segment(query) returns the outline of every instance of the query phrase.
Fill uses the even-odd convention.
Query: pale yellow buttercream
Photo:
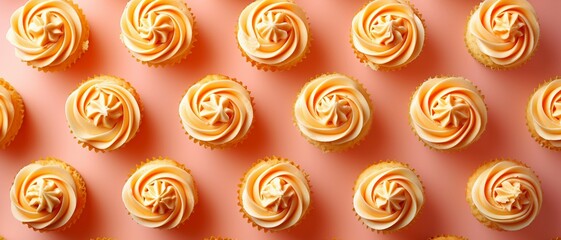
[[[5,86],[0,85],[0,147],[4,147],[7,142],[11,140],[9,135],[9,131],[14,127],[13,124],[14,124],[15,116],[16,115],[14,102],[12,100],[12,95],[10,91],[4,87]],[[1,82],[5,80],[0,79]]]
[[[351,32],[352,44],[359,58],[370,66],[374,70],[382,69],[386,70],[397,69],[406,65],[418,57],[422,50],[425,38],[425,29],[422,21],[408,1],[404,0],[373,0],[363,7],[353,18]]]
[[[527,124],[539,138],[545,141],[547,147],[561,148],[561,79],[554,79],[539,87],[530,98],[526,111],[527,111]]]

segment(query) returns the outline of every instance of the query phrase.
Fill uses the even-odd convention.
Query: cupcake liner
[[[476,43],[476,39],[473,35],[468,32],[468,28],[470,20],[473,15],[479,8],[481,3],[478,3],[471,11],[468,17],[466,22],[465,29],[464,42],[467,49],[471,56],[481,64],[488,68],[501,71],[504,70],[510,70],[517,69],[526,64],[535,55],[536,51],[539,47],[539,40],[534,50],[529,57],[525,61],[512,66],[505,66],[494,63],[489,56],[483,53],[479,48]]]
[[[137,171],[143,167],[147,165],[156,164],[163,163],[161,164],[171,165],[179,168],[185,171],[192,176],[191,170],[184,165],[168,157],[157,156],[159,157],[146,158],[148,159],[141,161],[141,163],[136,165],[136,168],[132,170],[125,181],[125,182]],[[193,177],[193,183],[194,187],[193,191],[194,197],[194,206],[196,206],[198,202],[198,194],[197,185],[195,180]],[[191,217],[196,211],[196,208],[194,208],[189,217],[188,217],[182,222],[173,229],[179,228],[185,224]],[[132,220],[130,213],[126,207],[125,208],[127,214]],[[160,230],[164,230],[166,229],[157,228]],[[142,225],[135,221],[138,225]],[[110,240],[112,239],[107,239]]]
[[[528,112],[532,98],[537,91],[544,86],[545,86],[555,80],[561,79],[561,76],[555,76],[546,81],[542,83],[536,88],[535,87],[533,92],[528,99],[528,102],[526,106],[526,125],[529,132],[532,138],[541,146],[548,149],[556,151],[561,151],[561,147],[557,147],[552,144],[547,140],[539,136],[533,124],[530,124],[533,122],[528,113]]]
[[[355,147],[360,145],[366,138],[371,129],[374,116],[374,109],[372,100],[370,95],[367,90],[360,81],[353,77],[343,74],[335,72],[319,74],[312,78],[302,87],[295,100],[293,106],[292,110],[293,120],[293,125],[297,128],[300,133],[308,142],[312,144],[326,153],[331,152],[340,152],[351,149]],[[365,98],[368,102],[371,113],[370,119],[366,123],[360,135],[356,137],[353,141],[340,145],[323,142],[316,141],[310,138],[303,133],[299,127],[295,115],[295,107],[300,95],[302,90],[306,88],[312,81],[318,78],[333,74],[339,74],[347,77],[351,79],[359,85],[359,91],[363,94]]]
[[[219,150],[230,148],[234,148],[241,144],[246,140],[253,130],[255,126],[255,121],[256,119],[255,114],[256,112],[255,107],[254,98],[251,94],[251,91],[247,87],[247,86],[240,81],[235,78],[230,77],[220,74],[211,74],[206,76],[202,79],[195,83],[195,84],[208,82],[215,81],[215,76],[218,76],[222,78],[226,78],[237,83],[243,87],[249,94],[253,112],[253,117],[252,122],[250,127],[244,136],[238,140],[231,142],[223,144],[215,144],[205,141],[197,139],[193,137],[188,133],[183,124],[181,117],[179,121],[184,131],[185,135],[187,135],[189,139],[200,146],[213,150],[216,149],[221,149]],[[184,93],[180,101],[181,102],[190,88],[190,86]]]
[[[159,63],[154,63],[147,61],[143,61],[135,57],[133,53],[127,48],[127,50],[132,57],[138,62],[144,65],[157,68],[161,67],[174,66],[184,61],[191,54],[197,40],[198,34],[199,34],[197,26],[196,17],[193,13],[191,8],[187,4],[187,3],[182,0],[175,0],[184,4],[189,14],[191,15],[193,23],[192,26],[192,40],[189,45],[187,51],[180,57],[175,56],[173,61],[166,60],[165,62]],[[119,38],[122,38],[121,34]]]
[[[56,229],[48,230],[36,229],[26,223],[22,223],[29,228],[35,231],[43,233],[46,232],[62,232],[70,227],[77,222],[81,215],[85,207],[87,196],[86,184],[84,180],[77,170],[65,162],[53,157],[47,157],[35,161],[31,163],[38,164],[44,166],[56,166],[60,167],[70,173],[76,185],[77,189],[77,203],[75,211],[73,215],[65,225]]]
[[[423,140],[418,134],[412,121],[410,114],[408,114],[408,120],[410,128],[417,138],[418,141],[422,143],[426,147],[437,152],[448,153],[459,152],[463,151],[468,148],[479,140],[486,130],[486,125],[482,125],[481,134],[475,138],[471,143],[465,146],[461,147],[456,147],[448,149],[441,149],[435,148]],[[458,76],[446,75],[437,75],[433,77],[430,77],[417,86],[415,90],[411,95],[410,100],[408,107],[408,110],[410,110],[413,98],[421,86],[427,81],[431,79],[438,78],[445,78],[456,77],[461,78],[471,83],[472,86],[477,90],[478,94],[482,99],[488,112],[488,107],[485,101],[485,97],[477,85],[476,85],[470,80],[466,78]]]
[[[291,64],[282,66],[276,66],[265,64],[260,63],[252,59],[243,49],[237,39],[237,36],[239,28],[238,23],[236,23],[234,34],[236,38],[237,46],[240,51],[242,56],[246,59],[246,62],[251,63],[252,67],[256,67],[258,70],[275,72],[278,71],[282,71],[289,70],[296,66],[304,60],[309,55],[313,38],[311,28],[311,24],[308,16],[306,13],[306,23],[308,27],[308,40],[306,44],[306,48],[303,54],[294,60]],[[293,2],[292,0],[287,1]],[[302,11],[305,12],[303,8]]]
[[[90,77],[79,84],[78,87],[88,81],[93,80],[97,78],[104,77],[110,78],[110,81],[113,81],[117,83],[121,86],[128,90],[134,97],[139,107],[140,112],[139,129],[131,136],[129,140],[124,143],[123,145],[118,148],[113,150],[109,150],[99,149],[93,146],[86,142],[80,140],[75,136],[73,131],[69,123],[68,126],[73,137],[77,140],[78,144],[82,146],[82,148],[88,149],[90,151],[99,152],[103,153],[120,149],[124,147],[132,140],[136,137],[141,130],[142,123],[143,117],[144,107],[140,97],[138,93],[132,85],[127,81],[121,78],[115,76],[109,75],[95,75],[92,77]]]
[[[469,240],[466,238],[461,236],[451,235],[438,235],[433,237],[432,237],[428,240]]]
[[[473,185],[475,181],[479,175],[490,167],[494,166],[497,163],[503,161],[508,161],[524,167],[530,169],[532,172],[538,179],[541,185],[541,181],[538,176],[533,169],[524,163],[520,161],[507,158],[495,158],[495,159],[485,162],[479,166],[469,178],[465,192],[466,192],[466,200],[470,207],[471,212],[474,217],[481,223],[487,227],[495,230],[502,231],[506,231],[498,226],[497,224],[483,216],[477,208],[473,202],[473,200],[471,197],[471,192]]]
[[[238,191],[237,189],[238,197],[238,207],[240,208],[239,212],[242,213],[244,219],[254,227],[261,231],[268,232],[290,231],[302,223],[308,216],[311,209],[313,205],[313,200],[314,199],[310,198],[310,203],[308,208],[302,215],[298,222],[291,226],[285,229],[280,230],[265,228],[255,223],[244,209],[242,196],[243,194],[243,187],[246,183],[246,178],[250,172],[255,167],[261,164],[267,164],[268,162],[281,163],[289,163],[294,166],[305,176],[308,187],[309,187],[310,195],[311,197],[313,194],[312,187],[310,181],[309,175],[304,171],[303,171],[299,165],[292,161],[285,158],[274,156],[265,157],[253,163],[251,167],[245,172],[243,176],[240,180],[240,184],[238,184]]]
[[[81,36],[82,42],[78,43],[82,47],[78,47],[75,52],[70,55],[64,62],[56,66],[52,66],[38,67],[33,65],[29,62],[26,62],[27,65],[32,67],[40,71],[45,72],[52,72],[63,71],[67,69],[71,66],[75,64],[88,49],[89,47],[89,39],[90,29],[85,15],[82,10],[76,3],[71,0],[64,0],[72,5],[72,8],[76,11],[80,18],[82,24],[83,32]]]
[[[4,143],[0,145],[0,150],[6,149],[13,141],[17,135],[23,123],[25,112],[25,107],[23,99],[14,87],[10,85],[10,83],[0,77],[0,87],[2,87],[9,91],[11,96],[11,99],[14,105],[15,114],[14,117],[14,121],[11,128],[10,127],[6,135],[6,139]]]
[[[382,169],[398,167],[403,167],[408,169],[412,171],[416,176],[421,183],[423,195],[424,198],[426,198],[425,194],[425,189],[424,184],[422,180],[414,168],[410,167],[410,164],[387,159],[389,160],[382,160],[378,162],[374,163],[367,167],[362,171],[354,182],[353,189],[353,196],[351,196],[351,202],[353,202],[358,182],[363,178],[366,173],[366,170],[370,169],[374,167],[378,169]],[[405,226],[399,229],[391,230],[380,230],[374,229],[368,226],[362,219],[358,214],[355,209],[353,203],[353,212],[355,213],[355,217],[360,221],[362,225],[373,232],[385,234],[389,234],[402,231],[408,228],[414,224],[417,220],[419,216],[423,213],[424,208],[424,204],[420,206],[419,210],[416,214],[412,221]]]
[[[375,65],[370,63],[366,55],[355,48],[353,41],[353,33],[351,28],[349,41],[355,55],[358,60],[366,66],[376,71],[389,72],[399,71],[403,69],[413,62],[420,56],[422,55],[424,50],[424,45],[416,58],[405,64],[398,67],[387,67],[379,65]],[[425,34],[423,40],[425,44],[427,41],[427,29],[425,21],[421,13],[414,5],[411,1],[407,0],[403,0],[413,11],[417,17],[421,20]],[[370,0],[362,6],[353,16],[355,16],[371,2],[377,0]]]

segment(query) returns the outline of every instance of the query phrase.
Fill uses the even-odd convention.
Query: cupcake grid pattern
[[[545,126],[544,123],[536,122],[538,120],[533,120],[529,117],[523,120],[527,120],[527,125],[530,131],[530,134],[535,138],[537,142],[544,146],[548,148],[555,148],[550,145],[555,143],[555,141],[554,136],[552,140],[552,136],[551,129],[554,128],[554,124],[557,114],[556,105],[553,103],[547,103],[552,105],[553,106],[546,105],[548,106],[535,106],[531,100],[529,103],[528,101],[528,115],[533,112],[532,116],[534,117],[539,116],[542,120],[544,119],[540,116],[546,115],[545,117],[551,119],[547,121],[553,121],[553,123],[549,122],[546,123],[551,125],[549,125]],[[438,119],[438,123],[444,126],[446,126],[449,124],[456,127],[461,124],[466,122],[465,121],[464,117],[465,118],[463,110],[462,111],[456,112],[449,112],[449,114],[444,117],[448,119]],[[469,141],[473,141],[475,143],[477,142],[481,134],[485,128],[486,123],[487,119],[486,112],[483,114],[479,112],[475,114],[477,123],[473,123],[477,126],[475,132],[476,133],[472,133],[469,138],[470,138]],[[333,116],[339,117],[344,117],[342,116],[348,117],[348,112],[348,108],[345,108],[345,102],[336,96],[332,96],[331,101],[337,103],[342,103],[341,107],[337,107],[333,108]],[[136,132],[133,128],[132,133],[133,131],[132,136],[128,136],[129,137],[128,139],[126,135],[124,139],[125,140],[117,141],[118,142],[117,146],[109,146],[109,151],[113,151],[114,149],[117,153],[121,147],[123,148],[121,152],[125,152],[129,151],[125,145],[124,144],[130,141],[134,144],[134,139],[131,139],[136,136],[134,136]],[[291,64],[297,65],[295,64],[304,64],[306,60],[302,58],[298,57],[297,59],[290,61],[291,63],[288,66],[281,66],[279,69],[271,68],[272,67],[255,66],[253,67],[263,70],[272,70],[270,71],[284,70],[289,69],[295,67]],[[183,61],[188,54],[192,51],[191,46],[193,39],[187,39],[188,45],[189,46],[185,49],[181,49],[181,54],[185,54],[185,56],[182,55],[177,58],[173,58],[173,59],[169,65],[173,65],[178,64],[179,61]],[[546,93],[551,95],[555,102],[556,97],[555,96],[555,91],[557,90],[550,90],[551,86],[555,86],[556,82],[554,81],[555,79],[552,80],[547,82],[539,86],[542,88],[547,87]],[[448,100],[444,99],[445,102],[441,103],[442,102],[437,102],[440,104],[445,105],[446,101],[448,101],[447,105],[449,105],[453,108],[457,107],[459,109],[463,108],[461,107],[463,102],[457,102],[460,100],[450,97]],[[279,40],[280,37],[281,41],[283,37],[287,37],[281,32],[283,31],[276,31],[274,28],[275,31],[269,32],[272,34],[268,35],[268,38],[269,36],[271,41],[275,42]],[[192,22],[189,24],[194,24],[193,16],[190,15],[192,10],[189,8],[182,5],[180,5],[179,9],[185,14],[189,16],[185,19],[188,19],[187,22]],[[112,126],[115,124],[111,119],[97,118],[91,114],[87,117],[93,116],[94,119],[98,119],[96,125],[108,125],[104,127],[106,127],[110,125]],[[474,101],[473,99],[470,99],[477,103],[471,107],[476,106],[477,106],[476,109],[472,109],[471,111],[475,111],[475,112],[484,110],[486,111],[488,107],[484,105],[486,104],[478,101],[482,101],[483,100],[478,100],[476,96]],[[521,65],[526,63],[533,53],[533,49],[531,53],[521,53],[522,59],[521,63],[515,63],[515,67],[519,67]],[[413,6],[408,2],[404,1],[396,1],[393,3],[408,4],[406,5],[412,9],[409,10],[415,14],[416,14],[420,15],[419,11]],[[399,187],[397,188],[393,188],[390,186],[394,186],[389,182],[384,182],[383,186],[385,187],[388,194],[391,194],[392,190],[393,189],[399,189]],[[220,112],[216,112],[215,121],[217,118],[219,122],[220,121],[219,117],[223,119],[226,119],[231,116],[227,114],[231,112],[225,111],[223,115],[221,116],[220,116]],[[338,118],[334,118],[332,117],[326,121],[326,122],[332,125],[339,126],[340,122]],[[75,57],[71,58],[69,63],[66,63],[62,64],[62,69],[63,69],[67,68],[66,64],[74,64],[75,61],[79,58],[82,53],[80,53]],[[246,104],[246,108],[253,108],[253,97],[251,97],[247,96],[248,100],[245,100]],[[514,203],[515,209],[516,207],[517,209],[516,204],[524,204],[522,203],[526,200],[519,200],[522,202],[518,203],[517,201],[519,201],[518,198],[513,198],[513,200],[509,198],[507,196],[507,200],[499,200],[502,201],[510,201],[512,200]],[[309,21],[307,17],[306,16],[305,21],[301,14],[299,15],[298,15],[304,23],[301,24],[305,26],[303,29],[308,29],[310,27],[307,22],[308,21]],[[273,20],[277,19],[276,22],[279,19],[282,19],[282,16],[263,16],[263,19]],[[103,97],[102,94],[93,94],[99,97],[93,99],[105,99],[106,103],[111,103],[108,96]],[[325,108],[325,106],[331,106],[328,104],[329,98],[328,96],[326,99],[322,99],[322,108],[329,110],[329,108]],[[471,142],[467,142],[469,143],[463,143],[467,146],[462,145],[461,148],[469,148],[459,153],[461,154],[470,151],[469,146],[466,145],[468,145],[474,144]],[[472,55],[479,61],[482,61],[479,59],[477,59],[477,54],[473,54],[471,47],[473,46],[469,46],[470,42],[466,38],[466,43],[471,54]],[[532,96],[540,97],[544,97],[542,96],[545,93],[541,93],[545,90],[538,89],[534,92],[536,93]],[[421,19],[419,15],[419,18],[413,18],[413,22],[417,24],[422,23],[424,24],[425,19]],[[307,56],[305,55],[310,54],[307,48],[310,46],[305,46],[304,49],[299,52],[303,56]],[[418,55],[420,53],[415,50],[413,54],[411,55],[413,59],[411,61],[420,56],[422,59],[422,54]],[[520,187],[517,185],[511,185],[513,186],[507,185],[503,185],[503,186],[506,190],[506,188],[511,189],[507,191],[507,192],[515,188]],[[537,40],[533,39],[529,39],[531,40],[524,40],[528,42],[530,42],[530,46],[534,46],[533,44],[537,45]],[[515,21],[510,25],[517,26],[520,28],[525,23],[520,23]],[[86,46],[90,43],[85,43],[81,44],[77,44],[81,46],[83,50],[88,48],[91,46]],[[62,70],[60,69],[55,70],[49,69],[40,69],[43,67],[35,67],[43,71],[53,71]],[[211,151],[211,156],[217,152],[218,151],[223,151],[221,150],[213,150],[212,151],[213,147],[210,147],[209,151]],[[533,207],[534,211],[531,215],[536,218],[537,212],[539,212],[539,207],[537,211]],[[523,3],[526,1],[513,1],[509,4],[518,4]],[[300,43],[310,44],[308,39],[303,39],[305,40],[300,40]],[[494,69],[495,68],[500,68],[502,67],[497,67],[489,66],[491,64],[487,64],[482,62],[484,65]],[[366,97],[371,99],[372,98],[369,94],[364,94],[364,90],[360,90],[359,92],[363,92],[363,93]],[[158,188],[158,183],[153,183],[154,185],[147,184],[149,185],[147,186],[153,186],[155,189]],[[516,29],[512,28],[514,29],[510,29],[511,32],[512,30],[514,35],[519,34]],[[300,165],[302,161],[298,159],[298,155],[295,155],[295,159]],[[408,65],[412,63],[410,61],[406,61],[401,63],[404,65]],[[137,123],[133,123],[132,126],[136,125],[137,129],[139,124],[140,126],[140,120],[138,120]],[[507,64],[506,68],[512,68],[512,62],[509,62],[509,64]],[[482,93],[477,89],[473,90],[468,90],[476,93]],[[152,64],[148,63],[149,66],[144,68],[152,67],[153,65],[157,65],[161,63]],[[78,139],[78,140],[82,145],[86,142],[82,139]],[[256,142],[251,142],[251,131],[250,134],[250,138],[247,144],[251,144]],[[17,151],[18,146],[17,139],[16,139],[15,150],[13,151]],[[503,20],[508,21],[510,16],[505,16]],[[253,58],[244,54],[248,61]],[[257,107],[258,105],[257,111],[261,111],[259,109],[260,104],[258,100],[257,102]],[[235,146],[242,146],[241,148],[243,148],[244,143],[240,141],[240,144]],[[534,165],[534,162],[526,161],[525,162],[531,165]],[[541,206],[541,190],[539,191],[540,199],[539,203]],[[358,140],[357,142],[361,142],[363,136],[361,135]],[[238,46],[242,52],[245,51],[243,47],[239,46]],[[97,149],[98,150],[104,151],[106,149],[100,149],[94,146],[93,148]],[[379,67],[370,65],[371,67],[375,69],[379,69]],[[364,109],[369,108],[371,112],[372,110],[372,106],[371,106],[363,108]],[[425,143],[426,143],[426,139],[424,139],[420,136],[419,136],[421,141],[425,141]],[[352,151],[354,151],[354,149],[352,150],[348,150],[349,152],[348,154],[352,155]],[[321,144],[317,144],[312,144],[318,146],[321,150]],[[21,131],[26,131],[25,128],[25,123]],[[369,136],[371,137],[377,133],[370,133]],[[18,236],[11,233],[8,233],[7,236],[13,235],[14,236]],[[360,59],[360,55],[359,57],[357,51],[355,48],[355,53]],[[137,58],[138,60],[138,56],[131,52],[133,56]],[[220,102],[218,98],[217,98],[215,102],[215,103],[219,103]],[[139,110],[143,107],[141,105],[136,108]],[[283,188],[282,182],[280,182],[278,186],[282,186],[280,187]],[[78,15],[82,13],[82,12],[81,8],[78,12]],[[303,223],[297,225],[305,225],[305,219],[304,219]],[[245,141],[244,136],[240,136],[245,143]],[[377,117],[375,113],[373,116],[374,120]],[[433,145],[427,144],[426,145],[431,147],[435,147]],[[418,162],[413,162],[414,166],[418,164]],[[309,165],[305,167],[306,171],[308,169],[310,165]],[[314,180],[312,176],[312,185],[314,185]],[[494,63],[497,64],[498,60],[495,59]],[[438,109],[439,106],[434,105],[436,106],[436,107],[432,109]],[[231,151],[235,151],[237,150],[233,147]],[[76,160],[71,160],[74,166],[74,164]],[[524,189],[522,193],[523,194],[527,194]],[[476,10],[471,13],[473,14],[478,12]],[[422,39],[424,40],[424,32],[422,35]],[[96,156],[95,153],[90,153],[94,155],[89,155],[92,156]],[[73,5],[70,7],[74,8],[77,6]],[[138,98],[138,96],[133,96],[132,98]],[[477,152],[478,147],[476,145],[475,148]],[[421,224],[418,222],[416,222],[412,224]],[[67,109],[69,108],[68,101],[67,103]],[[239,89],[243,91],[244,86],[243,87]],[[9,147],[6,151],[11,151]],[[362,62],[367,61],[365,60],[361,59]],[[401,68],[401,66],[397,66],[396,68]],[[470,101],[465,99],[461,101]],[[373,124],[375,124],[369,122],[368,125]],[[317,201],[315,197],[313,202]],[[387,201],[390,201],[390,198],[387,198]],[[97,113],[100,113],[100,111],[96,110]],[[244,134],[247,129],[243,130]],[[189,226],[190,221],[187,221],[187,222]],[[525,228],[529,223],[524,225]],[[86,26],[88,30],[89,30],[89,26]],[[167,36],[165,33],[164,35],[160,35],[160,37],[165,35]],[[165,63],[161,65],[167,65],[167,63]],[[69,71],[73,71],[71,67]],[[361,79],[363,81],[359,81],[362,83],[365,81]],[[374,105],[376,105],[376,101],[374,101]],[[82,172],[87,172],[87,169],[86,171],[82,170]],[[505,37],[510,39],[510,36]],[[244,85],[247,84],[244,80]],[[249,87],[247,88],[252,89],[250,85]],[[343,118],[342,123],[345,123]],[[473,124],[468,125],[473,127]],[[92,148],[92,145],[87,147]],[[380,195],[384,195],[385,194],[379,193]],[[197,194],[195,194],[195,199],[196,199]],[[386,208],[391,210],[391,207]],[[105,110],[109,110],[112,108],[109,108]],[[257,121],[259,121],[259,117],[258,116]],[[521,207],[519,207],[519,209],[524,209]],[[182,222],[186,219],[184,219],[180,221]],[[178,26],[176,25],[175,24],[174,28]],[[365,131],[368,132],[369,128]],[[367,139],[366,144],[369,142]],[[252,63],[251,65],[257,65]],[[369,103],[365,105],[370,105],[370,103]],[[322,111],[320,110],[316,110],[320,112]],[[329,111],[327,111],[327,114],[329,114]],[[544,113],[540,112],[542,111],[546,112]],[[482,120],[478,118],[483,118],[483,120]],[[136,145],[137,148],[140,145]],[[196,200],[191,199],[192,200],[196,202]],[[195,206],[195,212],[197,211]],[[409,219],[408,221],[412,219],[409,217]],[[407,223],[403,224],[407,226]],[[131,88],[130,85],[127,87]],[[134,118],[132,121],[135,122]],[[358,146],[360,152],[360,145],[359,147]],[[512,184],[510,183],[504,183],[507,184]],[[483,5],[479,7],[484,7]],[[301,10],[296,10],[297,12]],[[523,26],[529,26],[527,25],[529,24],[525,25]],[[239,43],[239,38],[238,40],[238,45]],[[145,61],[139,60],[140,61],[144,62]],[[136,95],[136,93],[131,94]],[[458,105],[453,105],[455,104],[460,104]],[[312,211],[313,209],[313,204],[312,206]],[[339,101],[343,101],[344,102],[339,102]],[[86,112],[87,110],[88,109],[84,110]],[[248,124],[251,125],[251,122]],[[111,154],[109,153],[104,153],[107,154]],[[410,160],[405,160],[408,161],[412,161]],[[391,2],[393,1],[389,1],[387,2]],[[508,14],[504,14],[502,15],[506,15]],[[468,30],[469,32],[469,28],[468,26]],[[423,27],[423,31],[425,30]],[[193,36],[195,35],[193,32]],[[186,60],[184,61],[188,61],[190,60]],[[79,63],[75,64],[79,65]],[[161,72],[163,71],[157,70]],[[368,85],[367,88],[369,88],[370,89]],[[553,91],[553,93],[549,92]],[[537,110],[535,109],[533,108],[537,108]],[[545,130],[543,129],[547,129],[547,131]],[[96,154],[100,154],[102,153],[98,153]],[[391,205],[391,203],[387,203],[389,204]],[[174,226],[176,225],[174,222]],[[413,225],[414,229],[415,225]],[[431,235],[435,235],[437,234],[433,234]],[[539,38],[539,35],[538,37],[535,38]],[[299,62],[302,61],[303,59],[303,62]],[[479,82],[477,83],[480,83],[480,79]],[[131,147],[128,148],[129,150]],[[298,226],[301,228],[303,227]],[[57,62],[57,60],[54,61]],[[80,66],[77,67],[80,68]],[[8,80],[10,80],[9,77]],[[373,98],[376,99],[376,97]],[[154,118],[151,119],[154,120]],[[415,128],[414,131],[416,131]],[[72,131],[75,132],[75,130]],[[235,140],[238,141],[238,139]],[[278,1],[281,2],[283,1]],[[509,1],[504,1],[507,2]],[[421,45],[423,44],[422,42]],[[129,50],[130,52],[130,47]],[[313,52],[313,47],[312,50]],[[283,73],[278,73],[281,74]],[[134,81],[136,80],[131,80]],[[25,99],[25,94],[24,97]],[[545,96],[548,97],[550,96]],[[482,124],[482,129],[481,127]],[[472,132],[474,131],[469,131]],[[476,132],[479,131],[481,132]],[[423,144],[418,144],[421,145]],[[349,146],[344,146],[347,147]],[[328,158],[330,157],[325,157]],[[160,185],[163,186],[165,185]],[[395,190],[398,191],[400,190]],[[124,194],[123,197],[124,199]],[[379,205],[382,206],[384,205]],[[71,234],[73,233],[68,233]],[[399,234],[401,233],[396,233]],[[205,234],[208,235],[210,234]],[[290,235],[285,235],[288,236]]]

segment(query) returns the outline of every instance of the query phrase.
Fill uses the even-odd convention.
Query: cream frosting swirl
[[[131,0],[128,3],[121,17],[121,38],[126,47],[128,48],[134,57],[143,62],[155,64],[178,63],[182,58],[188,54],[194,40],[194,18],[187,6],[182,0]]]
[[[12,95],[9,90],[5,88],[1,83],[5,80],[0,79],[0,148],[4,147],[10,140],[9,132],[12,130],[16,115],[16,109],[13,101],[12,100]]]
[[[241,13],[239,17],[237,29],[237,39],[240,47],[248,58],[258,63],[258,67],[267,66],[272,66],[280,68],[288,68],[300,61],[307,52],[311,39],[309,30],[309,26],[305,12],[291,0],[258,0],[249,4]]]
[[[122,199],[125,206],[134,220],[141,225],[152,228],[159,228],[170,229],[178,226],[187,220],[192,213],[198,199],[194,181],[190,173],[184,169],[185,168],[174,161],[167,159],[156,159],[144,164],[131,175],[125,184],[122,191]]]
[[[240,188],[240,205],[246,215],[253,223],[262,228],[276,231],[286,229],[292,227],[302,219],[309,209],[311,198],[310,189],[306,175],[296,166],[287,160],[271,157],[261,161],[247,172]]]
[[[312,80],[305,85],[299,94],[294,107],[294,116],[296,124],[302,133],[307,137],[313,141],[330,144],[335,148],[351,144],[365,135],[370,126],[372,116],[371,103],[368,95],[363,87],[358,82],[347,76],[338,73],[334,74],[323,75]]]
[[[422,21],[413,8],[407,1],[401,0],[375,0],[370,2],[359,11],[353,18],[351,31],[352,43],[358,56],[366,62],[372,69],[377,70],[381,68],[388,69],[396,69],[404,66],[414,60],[421,52],[424,44],[425,36],[425,29]]]
[[[415,173],[408,168],[400,165],[393,166],[391,163],[381,163],[372,166],[365,170],[358,178],[355,186],[353,200],[354,210],[363,222],[369,227],[375,230],[392,231],[401,229],[411,223],[422,207],[424,203],[424,196],[422,184]]]
[[[539,24],[537,19],[535,10],[529,2],[525,0],[485,0],[479,6],[472,15],[468,23],[467,32],[474,37],[480,51],[484,54],[489,57],[492,62],[498,65],[506,67],[510,67],[518,65],[524,62],[530,58],[537,47],[540,33]]]
[[[561,148],[561,79],[558,78],[547,83],[538,88],[532,96],[528,104],[527,111],[528,126],[542,139],[546,141],[548,145],[557,148]]]
[[[527,167],[516,162],[505,160],[498,160],[489,167],[474,177],[473,185],[468,189],[468,193],[473,203],[473,207],[484,217],[495,224],[503,230],[512,231],[519,230],[527,226],[533,221],[540,211],[542,203],[542,193],[540,181],[533,171]]]
[[[52,164],[45,164],[33,163],[21,169],[16,176],[10,192],[12,214],[18,220],[38,230],[56,230],[65,226],[77,213],[79,186],[69,171],[58,165]]]
[[[422,84],[414,94],[411,101],[409,114],[412,126],[417,134],[425,143],[431,147],[439,150],[460,149],[469,145],[478,139],[480,135],[484,132],[487,121],[487,109],[482,96],[474,85],[466,79],[459,77],[438,77],[429,79]]]
[[[114,150],[120,147],[132,139],[135,135],[139,128],[141,119],[141,110],[135,90],[124,80],[109,76],[101,75],[88,80],[81,84],[68,98],[66,102],[66,117],[69,125],[76,138],[81,142],[89,146],[99,150]]]
[[[244,139],[247,133],[250,129],[254,118],[253,113],[252,99],[248,90],[240,83],[226,76],[220,75],[208,75],[188,89],[181,101],[179,107],[179,113],[184,128],[189,135],[197,141],[213,147],[223,145],[229,145],[237,143]]]
[[[13,14],[11,18],[11,26],[7,34],[7,38],[10,43],[16,47],[16,55],[22,60],[37,68],[41,69],[61,67],[65,67],[72,63],[88,48],[88,36],[89,32],[87,22],[85,21],[81,11],[71,0],[28,0],[25,5],[17,9]]]

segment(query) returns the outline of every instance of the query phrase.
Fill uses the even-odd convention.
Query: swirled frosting
[[[176,63],[181,61],[189,52],[194,40],[194,30],[193,32],[194,19],[187,6],[182,0],[130,0],[126,6],[121,18],[121,38],[123,42],[135,58],[145,63],[156,64]]]
[[[353,17],[351,33],[353,47],[361,60],[366,62],[373,70],[384,69],[397,69],[404,66],[414,60],[421,52],[424,44],[425,36],[425,30],[422,21],[413,8],[407,1],[401,0],[375,0],[370,2],[360,11]]]
[[[125,206],[134,220],[141,225],[152,228],[161,228],[170,229],[178,226],[189,218],[198,200],[194,181],[190,173],[174,161],[167,159],[156,159],[144,164],[131,175],[125,184],[122,191],[122,199]]]
[[[10,132],[14,126],[14,123],[16,115],[16,109],[15,104],[12,100],[12,95],[10,91],[3,86],[4,80],[0,79],[0,148],[5,147],[7,143],[11,140]]]
[[[416,133],[425,143],[431,147],[439,150],[460,149],[469,145],[479,138],[484,131],[487,121],[487,109],[482,96],[474,85],[466,79],[459,77],[439,77],[429,79],[422,84],[413,95],[411,102],[409,111],[411,123]]]
[[[300,221],[306,213],[310,205],[310,189],[307,178],[304,173],[300,171],[298,167],[289,162],[288,160],[272,157],[261,161],[247,172],[242,183],[240,190],[240,205],[246,215],[253,223],[262,228],[276,231],[286,229],[292,227]]]
[[[516,66],[523,63],[529,59],[537,47],[539,38],[540,32],[535,10],[529,2],[525,0],[484,0],[472,14],[468,23],[467,33],[474,37],[478,48],[484,55],[488,56],[493,63],[500,66],[509,67]]]
[[[66,102],[66,117],[69,125],[76,138],[81,142],[89,146],[99,150],[114,150],[120,147],[132,139],[135,135],[139,128],[141,119],[140,107],[135,90],[125,81],[111,76],[101,75],[90,79],[78,87],[68,98]]]
[[[10,43],[16,47],[16,55],[22,60],[35,67],[45,70],[49,70],[65,68],[74,62],[88,47],[88,38],[89,32],[87,23],[80,9],[70,0],[28,0],[25,5],[17,9],[13,14],[11,18],[11,26],[7,34],[7,38]]]
[[[291,0],[258,0],[249,4],[241,13],[239,17],[237,29],[237,38],[239,46],[247,57],[256,63],[259,68],[266,66],[271,66],[276,68],[285,69],[294,65],[302,59],[308,50],[311,40],[307,18],[303,10]]]
[[[400,164],[384,163],[380,163],[367,168],[359,177],[355,186],[353,200],[354,210],[363,222],[369,227],[376,230],[385,231],[392,231],[400,229],[408,225],[415,217],[422,208],[424,201],[423,188],[422,184],[415,173],[408,168]]]
[[[530,129],[540,138],[545,141],[545,145],[549,147],[561,148],[561,79],[555,79],[543,85],[534,92],[528,104],[527,111],[527,123]]]
[[[17,220],[22,222],[37,230],[56,230],[66,226],[78,211],[78,198],[80,189],[78,184],[69,171],[57,164],[49,164],[33,163],[21,169],[16,176],[10,192],[12,214]]]
[[[316,78],[307,83],[300,92],[294,107],[294,114],[295,122],[302,133],[313,142],[317,143],[328,144],[324,150],[331,150],[344,148],[354,143],[362,138],[367,132],[370,126],[372,115],[371,105],[369,97],[364,88],[358,82],[347,76],[340,74],[328,74]]]
[[[475,180],[469,182],[473,185],[468,187],[468,193],[472,203],[472,208],[474,208],[485,218],[503,230],[512,231],[519,230],[529,225],[535,218],[539,212],[542,204],[542,192],[540,182],[532,170],[514,161],[502,160],[498,160],[489,164],[487,168],[473,176]]]
[[[242,85],[236,81],[226,76],[220,75],[208,75],[197,83],[188,89],[181,101],[179,107],[179,113],[184,128],[189,135],[197,141],[212,147],[230,145],[237,143],[243,140],[252,125],[253,119],[253,110],[252,101],[249,91]]]

